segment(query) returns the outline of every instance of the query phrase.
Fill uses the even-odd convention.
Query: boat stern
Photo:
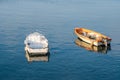
[[[26,52],[27,50],[30,55],[46,55],[49,51],[48,47],[40,49],[33,49],[29,47],[26,46],[25,49]]]

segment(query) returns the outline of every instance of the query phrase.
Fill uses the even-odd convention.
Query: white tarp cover
[[[45,36],[37,32],[33,32],[35,33],[32,33],[27,36],[25,42],[24,40],[24,44],[29,46],[30,48],[35,49],[39,49],[48,47],[48,41],[45,37]]]

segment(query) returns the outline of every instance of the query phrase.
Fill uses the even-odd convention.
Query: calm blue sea
[[[0,0],[0,80],[119,80],[120,78],[120,0]],[[75,42],[77,38],[74,32],[74,27],[83,27],[97,31],[111,37],[112,39],[110,50],[105,51],[96,52],[98,51],[86,50],[85,48],[78,46]],[[26,36],[35,31],[39,32],[45,35],[49,42],[49,47],[50,55],[45,56],[33,57],[25,56],[27,55],[24,49],[25,46],[24,43]]]

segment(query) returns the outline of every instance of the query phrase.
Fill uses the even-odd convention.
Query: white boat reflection
[[[47,62],[49,61],[49,57],[50,53],[49,53],[45,55],[30,55],[28,52],[27,50],[25,55],[26,57],[28,62],[38,61]]]
[[[89,44],[85,42],[78,38],[78,39],[75,40],[76,45],[77,45],[89,51],[91,51],[99,53],[105,53],[106,55],[107,51],[111,50],[111,46],[110,45],[106,47],[107,46],[97,46],[99,47],[95,46],[92,46]]]

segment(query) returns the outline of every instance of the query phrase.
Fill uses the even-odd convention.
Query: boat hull
[[[34,55],[36,56],[32,55],[34,56],[29,55],[29,54],[26,50],[26,57],[28,62],[37,61],[41,61],[48,62],[49,60],[49,54],[45,55],[36,55],[38,56]]]
[[[26,51],[31,55],[46,55],[49,51],[48,47],[40,49],[33,49],[27,46],[25,46],[25,51]]]

